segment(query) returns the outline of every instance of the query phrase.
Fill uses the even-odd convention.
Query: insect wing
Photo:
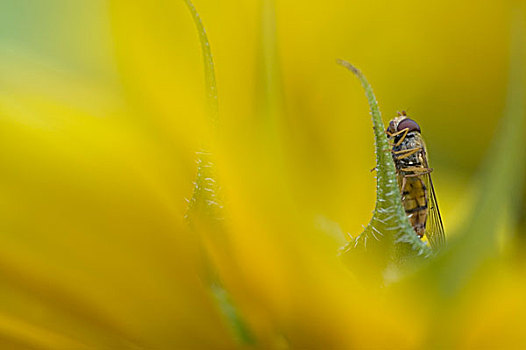
[[[441,217],[433,184],[430,173],[424,175],[424,181],[425,185],[428,190],[428,208],[429,208],[427,221],[426,226],[425,234],[433,250],[438,250],[445,245],[445,235]]]

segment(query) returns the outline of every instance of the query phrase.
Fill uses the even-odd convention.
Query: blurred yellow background
[[[443,326],[436,330],[434,308],[421,306],[410,292],[377,295],[363,288],[338,260],[338,250],[346,241],[347,234],[358,235],[371,217],[375,198],[375,160],[372,127],[367,102],[357,81],[335,63],[337,58],[347,59],[364,71],[375,91],[385,122],[402,110],[419,122],[426,140],[446,233],[454,232],[473,203],[474,176],[484,160],[505,108],[509,68],[512,19],[516,11],[525,12],[520,1],[364,1],[328,0],[323,2],[231,0],[195,0],[213,50],[218,86],[220,127],[215,148],[218,176],[224,194],[226,235],[211,241],[208,248],[214,265],[261,348],[329,348],[338,349],[391,347],[419,348],[439,344],[463,348],[526,344],[519,326],[526,319],[524,269],[499,269],[511,256],[504,242],[501,258],[451,301],[453,306],[439,316]],[[195,153],[214,134],[207,115],[202,57],[196,28],[183,1],[131,1],[1,0],[0,5],[0,283],[0,345],[24,348],[225,348],[238,346],[200,276],[200,243],[183,219],[196,174]],[[512,232],[514,223],[503,223]]]

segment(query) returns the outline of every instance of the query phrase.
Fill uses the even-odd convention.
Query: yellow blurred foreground
[[[484,188],[485,167],[505,169],[490,162],[509,151],[491,146],[512,94],[520,106],[525,75],[515,74],[519,82],[508,89],[512,30],[519,36],[517,47],[524,44],[524,24],[512,19],[525,9],[519,1],[364,1],[329,0],[324,2],[195,0],[214,54],[219,98],[219,131],[216,135],[209,118],[199,36],[184,1],[6,0],[0,1],[0,160],[0,348],[85,349],[191,349],[258,348],[262,349],[493,348],[526,348],[526,281],[524,176],[495,176],[513,191],[495,195],[501,201],[485,219],[495,227],[488,239],[458,239],[475,223],[465,222],[481,207],[478,195]],[[368,282],[369,265],[344,266],[337,251],[366,225],[374,208],[375,178],[368,170],[375,166],[374,144],[367,102],[357,81],[334,62],[338,58],[349,59],[367,74],[387,121],[402,109],[419,121],[429,149],[435,184],[449,242],[456,242],[445,255],[407,276],[383,276],[392,283],[379,287]],[[207,144],[215,162],[214,174],[223,207],[219,224],[196,218],[190,226],[184,218],[196,178],[196,153]],[[223,293],[248,334],[240,338],[218,301]],[[524,174],[524,151],[513,161],[515,174]]]

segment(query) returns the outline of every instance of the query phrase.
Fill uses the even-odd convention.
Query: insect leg
[[[407,174],[403,176],[407,177],[418,177],[427,174],[431,173],[433,170],[432,168],[428,168],[412,167],[407,167],[409,168],[405,168],[401,169],[401,171],[410,172],[416,172],[416,174]]]
[[[403,199],[404,196],[404,192],[407,181],[406,176],[403,176],[402,179],[402,183],[400,187],[401,189],[401,193]]]
[[[408,149],[397,151],[393,152],[395,155],[403,153],[406,153],[402,155],[395,157],[398,159],[402,159],[410,156],[416,153],[422,149],[419,146],[418,148]]]
[[[399,134],[403,134],[400,139],[394,146],[398,146],[404,141],[406,136],[409,131],[409,128],[406,128],[404,129],[391,134],[390,132],[387,132],[387,136],[391,137],[401,135]]]

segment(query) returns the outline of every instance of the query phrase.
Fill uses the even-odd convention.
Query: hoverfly
[[[395,164],[399,186],[402,198],[402,203],[409,221],[417,235],[421,238],[425,237],[433,249],[439,249],[445,242],[445,238],[443,226],[432,181],[430,174],[433,169],[429,167],[425,144],[421,134],[420,126],[413,120],[407,117],[406,112],[402,111],[398,116],[390,121],[386,133],[392,148],[392,156]]]

